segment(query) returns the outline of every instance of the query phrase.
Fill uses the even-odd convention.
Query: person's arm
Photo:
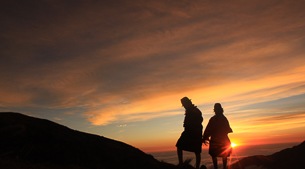
[[[226,133],[232,133],[233,131],[230,126],[229,121],[228,122],[227,118],[225,118],[226,123],[225,121],[226,131]]]
[[[209,142],[211,135],[212,126],[211,125],[211,119],[210,119],[207,125],[207,126],[204,131],[203,138],[204,139],[202,139],[204,144],[207,145]]]

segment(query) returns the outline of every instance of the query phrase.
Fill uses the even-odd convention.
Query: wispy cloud
[[[4,23],[1,29],[1,42],[0,83],[1,105],[5,110],[26,107],[53,108],[53,110],[70,111],[78,107],[93,125],[106,125],[116,121],[130,122],[170,116],[178,114],[177,110],[180,106],[179,99],[186,95],[192,96],[198,105],[208,104],[218,101],[226,102],[229,110],[237,110],[242,108],[246,111],[251,111],[251,105],[293,96],[305,93],[304,85],[305,39],[305,23],[300,20],[305,17],[302,1],[288,1],[270,2],[260,1],[234,2],[182,1],[176,2],[152,1],[132,3],[121,1],[117,3],[85,1],[80,3],[72,2],[48,2],[21,4],[7,2],[2,6],[11,6],[19,10],[14,11],[8,8],[2,12],[1,17]]]

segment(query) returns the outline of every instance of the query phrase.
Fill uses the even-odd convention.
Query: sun
[[[237,146],[237,144],[232,142],[231,145],[232,149],[233,148]]]

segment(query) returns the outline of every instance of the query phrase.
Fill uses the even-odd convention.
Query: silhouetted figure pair
[[[179,163],[179,165],[183,165],[183,150],[195,153],[196,159],[196,169],[199,169],[201,160],[202,142],[203,142],[207,145],[209,142],[209,153],[212,157],[214,168],[217,169],[218,167],[217,161],[217,157],[222,157],[223,161],[223,168],[226,169],[227,167],[227,159],[230,155],[232,150],[231,145],[229,138],[227,134],[232,132],[232,130],[227,119],[223,113],[223,109],[220,103],[216,103],[214,106],[215,115],[210,119],[202,137],[202,125],[203,119],[201,111],[194,105],[188,97],[183,97],[181,100],[182,105],[185,109],[185,116],[183,125],[184,129],[181,135],[176,144]],[[204,164],[201,168],[205,168]]]

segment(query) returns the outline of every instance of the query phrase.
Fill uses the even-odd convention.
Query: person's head
[[[223,114],[224,111],[220,103],[215,103],[214,106],[214,110],[215,114]]]
[[[193,105],[191,101],[188,97],[183,97],[181,100],[182,106],[186,108],[191,107]]]

